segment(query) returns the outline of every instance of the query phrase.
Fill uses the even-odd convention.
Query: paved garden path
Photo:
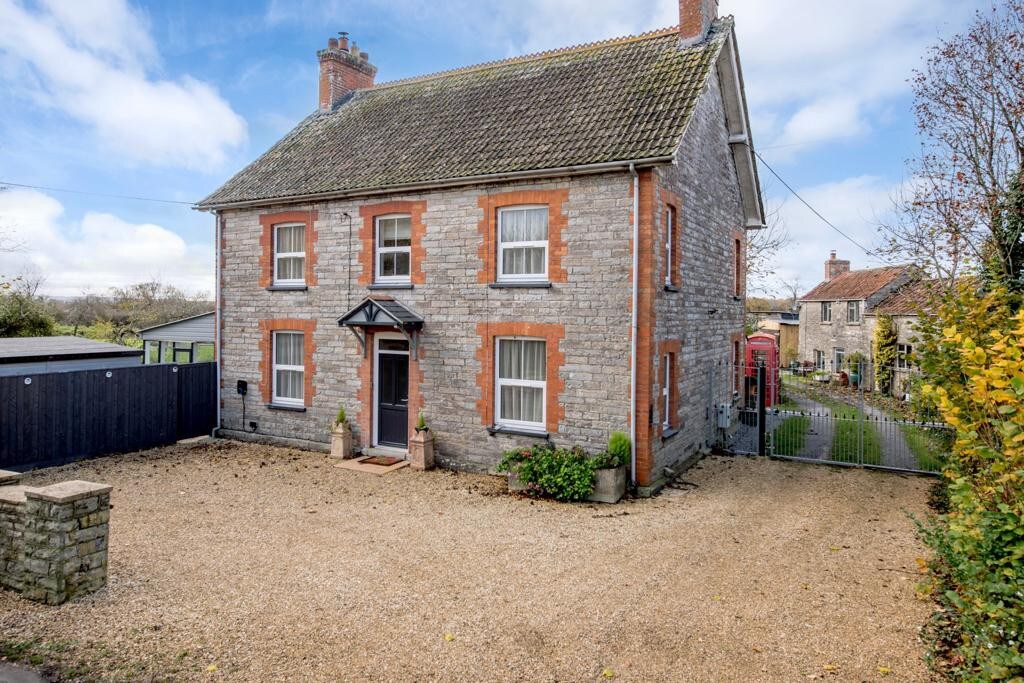
[[[339,469],[322,455],[225,441],[92,460],[30,475],[28,485],[75,477],[111,483],[110,586],[96,594],[54,609],[0,590],[0,649],[61,669],[65,680],[326,681],[601,681],[614,674],[614,681],[925,681],[929,678],[916,633],[932,609],[915,598],[916,558],[925,555],[907,513],[924,514],[929,479],[755,458],[708,458],[680,478],[688,482],[653,499],[614,505],[566,505],[509,496],[499,478],[439,471],[417,473],[405,469],[382,477]]]
[[[911,449],[899,424],[887,413],[866,403],[862,406],[857,406],[869,417],[873,419],[872,424],[879,436],[881,447],[881,465],[907,469],[919,469],[917,458]]]
[[[797,455],[800,457],[818,459],[830,459],[834,434],[834,428],[830,410],[824,405],[803,396],[791,392],[790,400],[798,404],[799,410],[809,414],[810,418],[810,426],[806,433],[804,446]]]

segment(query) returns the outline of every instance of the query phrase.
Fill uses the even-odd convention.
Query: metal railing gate
[[[838,370],[801,366],[782,369],[757,365],[723,363],[713,370],[713,396],[731,396],[730,400],[711,406],[717,418],[716,442],[721,449],[737,454],[762,455],[809,462],[866,467],[914,473],[938,473],[953,442],[953,432],[947,425],[936,420],[915,420],[908,417],[907,382],[888,382],[884,392],[875,389],[876,378],[870,363],[865,361],[840,365]],[[883,373],[883,377],[892,378],[896,373]]]

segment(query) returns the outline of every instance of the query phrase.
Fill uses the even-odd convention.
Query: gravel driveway
[[[381,477],[334,468],[326,456],[230,441],[106,458],[37,473],[27,483],[74,477],[113,483],[109,587],[92,596],[57,608],[42,607],[0,590],[0,646],[84,679],[246,681],[411,680],[652,681],[929,680],[916,633],[931,608],[914,597],[916,558],[924,554],[905,511],[924,513],[928,479],[758,459],[709,458],[683,476],[694,484],[616,506],[564,505],[511,497],[497,478],[446,472],[415,473],[406,469]]]

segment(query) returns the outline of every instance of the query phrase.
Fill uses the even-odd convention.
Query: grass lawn
[[[835,420],[832,447],[830,456],[834,461],[876,465],[882,462],[881,445],[877,431],[860,409],[841,402],[819,396],[815,399],[828,407]]]
[[[805,445],[807,432],[811,425],[811,418],[803,415],[795,415],[787,418],[777,427],[773,430],[772,435],[773,452],[777,455],[785,455],[794,456],[799,455]]]
[[[951,451],[953,434],[950,430],[938,430],[934,428],[906,424],[900,426],[908,446],[917,460],[918,467],[922,470],[933,472],[941,471],[945,460],[945,455]]]

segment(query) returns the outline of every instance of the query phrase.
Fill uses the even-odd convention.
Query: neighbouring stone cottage
[[[420,412],[434,433],[439,462],[450,467],[485,469],[495,465],[503,449],[545,441],[602,450],[614,429],[632,433],[634,446],[633,480],[642,488],[656,486],[666,469],[707,446],[717,433],[713,406],[736,398],[735,377],[714,370],[743,356],[745,231],[764,222],[732,17],[718,19],[715,0],[680,0],[680,27],[376,85],[376,69],[349,38],[331,39],[320,53],[320,108],[263,155],[197,206],[217,213],[219,338],[223,434],[325,443],[338,406],[345,406],[360,448],[403,454]]]
[[[903,386],[910,372],[915,326],[922,308],[927,306],[933,281],[920,277],[912,266],[888,266],[872,269],[850,270],[850,261],[838,259],[834,250],[825,264],[825,279],[800,299],[799,334],[799,356],[803,362],[812,364],[818,370],[837,372],[845,367],[845,361],[851,354],[860,353],[868,363],[873,364],[873,341],[879,316],[892,317],[897,337],[896,359],[894,369],[894,391]]]

